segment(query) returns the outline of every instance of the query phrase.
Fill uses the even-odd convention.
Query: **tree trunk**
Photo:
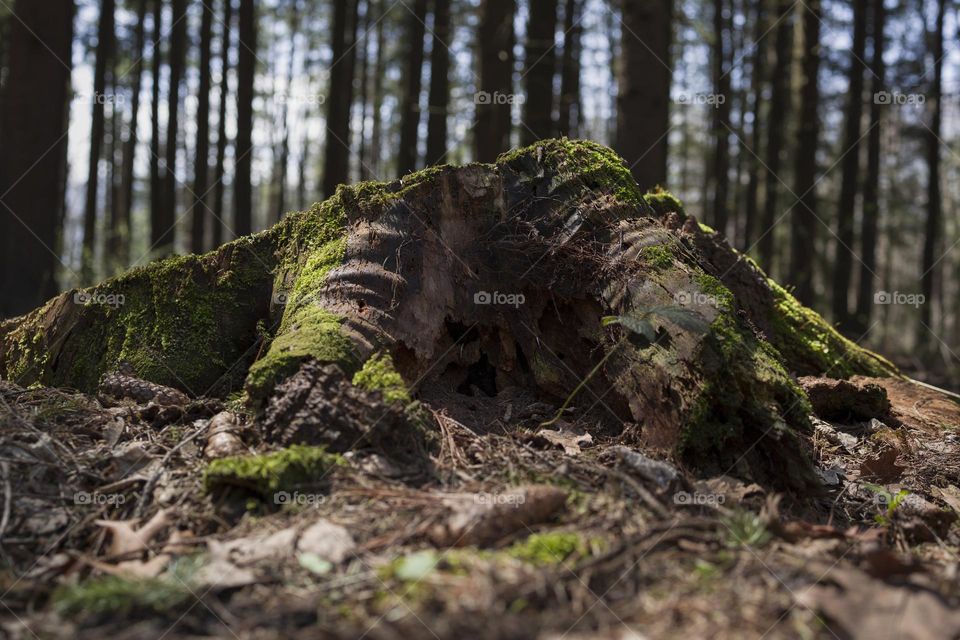
[[[378,0],[376,7],[376,55],[374,65],[374,74],[372,102],[372,126],[370,142],[371,157],[368,163],[369,167],[369,174],[365,178],[370,179],[381,173],[383,167],[382,160],[382,138],[383,120],[382,116],[383,88],[383,83],[385,72],[386,59],[384,55],[385,40],[384,27],[384,0]]]
[[[712,182],[712,209],[711,224],[722,233],[726,233],[728,210],[729,168],[730,162],[729,134],[731,104],[730,78],[726,68],[728,48],[728,38],[727,25],[724,15],[725,2],[721,0],[714,0],[712,61],[713,83],[717,104],[713,106],[713,160],[710,171],[710,178]]]
[[[450,0],[433,0],[434,24],[430,68],[429,109],[426,154],[426,166],[445,163],[447,150],[447,123],[450,94],[449,68],[450,64]]]
[[[796,297],[808,306],[814,302],[814,274],[815,238],[818,222],[816,211],[817,206],[815,190],[816,178],[816,157],[819,134],[819,122],[817,110],[819,102],[818,76],[820,59],[819,40],[821,20],[821,0],[812,0],[801,9],[803,16],[803,43],[801,103],[799,126],[797,133],[797,150],[795,169],[795,192],[800,200],[792,206],[790,270],[792,280],[796,286]]]
[[[513,51],[515,40],[513,20],[516,10],[516,0],[483,0],[478,37],[479,41],[479,88],[474,100],[476,107],[476,125],[474,129],[475,159],[480,162],[492,162],[510,147],[512,120],[514,55]]]
[[[580,114],[579,110],[580,100],[580,39],[581,33],[580,20],[581,0],[566,0],[564,11],[564,29],[563,48],[561,62],[561,83],[558,114],[558,136],[577,137],[579,132]]]
[[[286,191],[287,173],[289,158],[289,119],[290,99],[294,76],[294,52],[291,47],[285,82],[287,99],[282,106],[283,112],[281,116],[281,129],[282,135],[275,174],[275,182],[277,193],[274,209],[273,222],[279,221],[287,211]],[[289,9],[291,13],[289,18],[290,41],[294,43],[299,27],[299,4],[295,1]]]
[[[421,118],[420,99],[424,50],[424,25],[426,17],[426,0],[416,0],[407,11],[404,38],[406,46],[403,81],[403,94],[401,105],[400,139],[397,155],[397,175],[402,176],[416,169],[418,164],[418,134]]]
[[[740,247],[743,252],[749,252],[753,247],[759,207],[759,188],[762,171],[760,162],[763,127],[763,91],[766,84],[766,73],[767,39],[765,35],[767,31],[766,4],[767,0],[755,0],[756,6],[753,45],[755,49],[752,58],[751,85],[752,83],[751,101],[752,125],[750,139],[750,149],[746,154],[745,159],[749,174],[745,197],[743,235]]]
[[[199,83],[195,156],[194,167],[195,177],[193,189],[194,195],[192,210],[191,251],[195,253],[202,253],[205,248],[205,238],[207,211],[206,197],[209,189],[209,130],[211,78],[211,52],[213,9],[207,2],[201,2],[201,9]]]
[[[367,121],[369,109],[369,94],[370,72],[369,56],[371,39],[369,32],[372,27],[371,19],[372,7],[372,2],[368,0],[364,4],[364,10],[363,21],[359,28],[360,37],[362,37],[362,44],[359,48],[361,62],[359,74],[359,80],[360,94],[359,98],[360,116],[360,126],[358,134],[358,160],[360,180],[364,180],[369,171],[368,167],[369,157]]]
[[[92,108],[87,184],[84,210],[83,245],[81,260],[81,278],[87,285],[92,281],[96,248],[96,238],[100,163],[105,132],[105,105],[108,100],[106,93],[107,66],[113,58],[115,9],[114,0],[102,0],[98,28],[94,72],[94,92],[91,98]]]
[[[237,78],[237,131],[235,145],[234,213],[233,230],[237,236],[249,234],[252,228],[252,140],[254,85],[256,65],[257,38],[255,0],[240,0],[238,19],[238,32],[239,36]]]
[[[794,43],[793,6],[789,0],[780,0],[777,6],[777,15],[780,20],[776,30],[776,59],[771,78],[771,97],[769,113],[777,118],[780,126],[768,126],[767,131],[767,144],[765,152],[765,200],[757,242],[759,263],[764,268],[772,272],[775,253],[775,240],[774,229],[782,212],[778,211],[782,161],[785,133],[784,123],[788,121],[790,101],[789,92],[789,81],[792,52]]]
[[[924,228],[924,236],[921,266],[921,292],[924,297],[924,303],[920,305],[920,325],[918,329],[918,344],[923,352],[932,353],[935,340],[932,316],[935,286],[938,274],[936,252],[938,244],[941,224],[940,147],[942,143],[942,87],[944,47],[944,36],[945,0],[938,0],[938,6],[935,31],[932,38],[933,46],[931,53],[934,62],[933,79],[927,102],[930,106],[930,121],[926,134],[926,151],[928,170],[927,197],[927,213]]]
[[[524,113],[520,134],[522,144],[530,144],[538,140],[553,136],[555,127],[553,117],[554,80],[556,72],[555,40],[556,36],[558,4],[556,0],[541,0],[536,2],[531,2],[527,27],[524,67],[525,93]]]
[[[131,217],[133,207],[136,153],[138,137],[138,122],[140,107],[140,95],[142,87],[144,71],[143,59],[145,54],[145,25],[148,0],[138,0],[134,52],[137,57],[134,63],[131,87],[132,96],[130,117],[126,137],[124,141],[121,177],[121,193],[120,202],[117,212],[117,243],[116,262],[125,267],[130,263]]]
[[[172,21],[170,33],[169,62],[169,81],[167,97],[167,120],[163,177],[163,187],[159,222],[159,226],[153,230],[155,235],[153,239],[152,248],[156,255],[165,256],[172,254],[175,250],[177,196],[179,184],[176,173],[178,147],[181,86],[185,67],[187,42],[186,37],[186,0],[172,0]]]
[[[888,362],[850,343],[730,248],[720,234],[706,232],[682,214],[682,206],[659,195],[645,199],[623,162],[611,150],[589,141],[547,140],[530,150],[502,155],[495,166],[448,167],[409,175],[402,195],[383,183],[343,188],[321,208],[288,217],[274,228],[211,254],[160,264],[102,284],[97,293],[124,295],[126,303],[114,311],[103,305],[65,306],[68,293],[25,318],[0,325],[0,371],[11,380],[91,389],[126,356],[139,378],[200,394],[212,386],[223,395],[243,379],[254,405],[261,406],[279,384],[305,367],[335,363],[348,380],[377,366],[394,372],[403,393],[410,394],[402,380],[423,381],[411,392],[464,424],[482,424],[519,393],[561,401],[582,388],[585,400],[572,417],[616,431],[642,421],[642,444],[710,472],[742,465],[755,481],[797,488],[822,486],[796,442],[797,431],[811,432],[808,401],[788,372],[889,375],[897,371]],[[259,358],[251,348],[261,325],[280,327]],[[584,211],[586,224],[569,225],[569,211]],[[271,305],[277,291],[290,292],[283,305]],[[651,242],[671,250],[647,254]],[[166,289],[178,293],[173,299],[155,293]],[[424,224],[438,233],[423,234]]]
[[[28,311],[57,291],[56,270],[59,257],[56,252],[57,228],[64,202],[62,185],[65,178],[64,158],[68,127],[69,93],[74,6],[71,0],[52,0],[42,3],[31,0],[17,0],[12,10],[18,19],[8,23],[7,75],[0,113],[0,138],[3,142],[3,152],[0,156],[0,192],[3,196],[0,211],[0,274],[3,294],[0,298],[0,317],[8,317]]]
[[[861,233],[861,259],[856,308],[856,319],[853,330],[855,335],[862,336],[869,332],[874,299],[875,271],[877,267],[877,238],[878,234],[881,154],[881,125],[882,105],[874,98],[870,107],[870,128],[868,136],[867,169],[863,187],[863,201]],[[883,54],[885,50],[885,13],[884,0],[873,0],[871,25],[872,29],[871,96],[886,90]]]
[[[866,38],[867,6],[865,2],[856,0],[852,3],[854,24],[852,47],[850,51],[848,79],[848,100],[846,108],[844,130],[841,187],[837,216],[837,233],[833,274],[833,295],[832,304],[833,320],[845,331],[851,331],[849,298],[853,259],[855,208],[860,169],[860,153],[861,123],[863,111],[863,81]]]
[[[212,247],[218,247],[223,241],[223,233],[226,225],[223,219],[225,212],[224,200],[225,196],[225,159],[228,140],[226,127],[227,105],[227,99],[229,92],[229,70],[230,66],[229,55],[231,39],[231,28],[233,16],[233,0],[223,0],[223,20],[222,24],[220,57],[221,61],[221,76],[219,85],[218,126],[216,155],[214,176],[215,182],[212,215]]]
[[[332,44],[332,64],[329,77],[329,90],[327,94],[326,135],[326,144],[322,182],[323,197],[330,197],[335,193],[337,186],[348,182],[350,151],[350,113],[353,100],[353,83],[355,59],[355,49],[358,3],[345,0],[334,0],[334,10]]]
[[[673,26],[673,3],[669,0],[656,0],[645,3],[623,0],[622,5],[621,62],[618,83],[617,136],[616,144],[619,152],[626,160],[639,185],[645,189],[667,184],[667,160],[670,92],[672,75],[670,51]]]
[[[162,57],[161,44],[165,39],[162,33],[162,0],[153,0],[153,24],[151,36],[152,45],[151,76],[151,131],[150,156],[150,251],[156,246],[162,237],[164,216],[163,211],[163,183],[160,170],[161,157],[160,120],[160,81]]]

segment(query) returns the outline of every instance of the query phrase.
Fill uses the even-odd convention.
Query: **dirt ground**
[[[865,400],[865,406],[829,401],[835,381],[803,379],[807,391],[817,386],[828,401],[815,402],[814,430],[803,439],[824,486],[819,493],[787,496],[748,481],[738,466],[717,477],[699,478],[670,461],[651,460],[638,450],[632,429],[613,435],[564,419],[544,430],[539,423],[557,408],[528,398],[489,409],[490,423],[476,433],[449,415],[421,406],[427,445],[419,463],[372,449],[295,462],[260,481],[251,475],[225,480],[206,469],[218,446],[233,451],[263,450],[264,427],[235,404],[212,401],[162,404],[0,384],[0,474],[2,551],[0,633],[9,638],[569,638],[959,638],[960,405],[943,394],[908,381],[856,378],[843,392]],[[311,483],[274,481],[298,464],[309,468]],[[867,403],[876,384],[884,389],[890,405]]]

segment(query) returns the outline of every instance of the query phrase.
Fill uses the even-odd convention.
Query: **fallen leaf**
[[[301,533],[296,545],[297,550],[302,554],[308,554],[313,555],[335,564],[339,563],[351,555],[356,546],[353,538],[347,529],[324,519],[320,519],[309,526]]]
[[[576,433],[572,431],[568,425],[561,425],[559,430],[547,429],[541,429],[536,433],[536,437],[546,441],[547,443],[563,449],[565,454],[573,456],[581,453],[583,447],[587,447],[592,446],[593,442],[592,436],[587,433]]]

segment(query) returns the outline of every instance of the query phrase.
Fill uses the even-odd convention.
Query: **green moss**
[[[61,587],[54,591],[52,598],[53,607],[60,615],[74,617],[124,616],[135,613],[145,613],[179,615],[184,605],[193,599],[190,583],[198,564],[195,558],[186,558],[175,561],[167,575],[156,578],[139,579],[116,576],[99,576],[76,585]]]
[[[544,566],[560,564],[573,554],[585,555],[589,547],[579,534],[571,532],[548,532],[546,533],[532,534],[528,538],[509,547],[505,552],[508,556],[539,566]]]
[[[380,193],[373,183],[363,183],[352,188],[341,187],[334,196],[288,224],[289,228],[283,231],[287,238],[287,248],[277,279],[276,290],[286,293],[286,302],[279,328],[264,356],[250,367],[246,382],[247,391],[255,404],[262,402],[277,383],[295,373],[301,362],[308,357],[327,363],[334,363],[350,373],[358,366],[350,339],[340,331],[343,319],[320,306],[319,295],[331,270],[343,262],[346,250],[347,237],[345,227],[346,217],[344,199],[367,203]],[[284,287],[286,281],[292,282],[292,287]]]
[[[497,165],[513,165],[520,169],[524,163],[539,162],[560,176],[561,181],[573,177],[581,181],[589,188],[611,195],[620,203],[634,207],[647,205],[636,182],[622,158],[606,146],[591,141],[562,138],[545,140],[503,154],[497,158]]]
[[[774,333],[769,338],[789,364],[802,374],[827,374],[831,377],[845,378],[856,374],[883,377],[898,374],[896,367],[884,358],[859,346],[842,335],[813,310],[804,306],[786,290],[771,279],[766,280],[773,293],[777,313],[772,314],[771,323]]]
[[[672,267],[675,261],[675,257],[671,249],[663,245],[653,245],[644,247],[640,250],[640,259],[648,266],[655,269],[666,269]]]
[[[387,353],[373,355],[354,376],[352,381],[354,385],[370,390],[378,390],[382,392],[384,399],[390,402],[400,402],[406,404],[412,401],[403,379],[395,368],[391,356]]]
[[[315,488],[332,468],[343,463],[343,459],[338,455],[329,453],[322,447],[296,445],[268,454],[229,457],[211,461],[204,473],[204,487],[209,492],[228,487],[239,487],[266,496],[278,491],[294,491],[306,488]]]
[[[751,445],[761,436],[775,440],[794,437],[796,429],[806,429],[811,408],[805,395],[783,366],[780,354],[768,343],[758,338],[735,314],[733,294],[718,280],[703,272],[694,277],[704,294],[715,297],[720,312],[713,321],[699,357],[704,366],[704,381],[700,394],[687,412],[677,452],[694,465],[710,460],[719,461],[721,466],[737,462],[722,457]],[[788,482],[803,482],[809,474],[800,455],[800,466],[780,469]]]
[[[662,217],[672,212],[678,213],[681,217],[685,218],[687,214],[684,207],[679,199],[672,193],[660,187],[658,187],[646,193],[643,197],[653,210],[657,217]]]

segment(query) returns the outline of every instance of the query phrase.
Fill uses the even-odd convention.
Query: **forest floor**
[[[2,555],[0,629],[9,638],[268,638],[673,638],[953,638],[960,635],[960,527],[960,405],[936,391],[902,380],[856,378],[848,385],[824,379],[802,379],[819,415],[805,441],[824,484],[819,495],[781,495],[729,475],[698,479],[678,467],[640,455],[629,429],[617,436],[590,435],[564,420],[543,431],[538,423],[556,408],[536,404],[500,407],[482,434],[424,406],[433,447],[419,470],[373,454],[317,457],[304,448],[302,460],[268,459],[271,473],[248,469],[224,484],[206,465],[214,439],[210,416],[231,445],[256,443],[259,420],[214,401],[163,404],[0,383],[0,474]],[[321,464],[323,482],[309,487],[279,482]],[[885,389],[890,405],[878,401],[876,384]]]

